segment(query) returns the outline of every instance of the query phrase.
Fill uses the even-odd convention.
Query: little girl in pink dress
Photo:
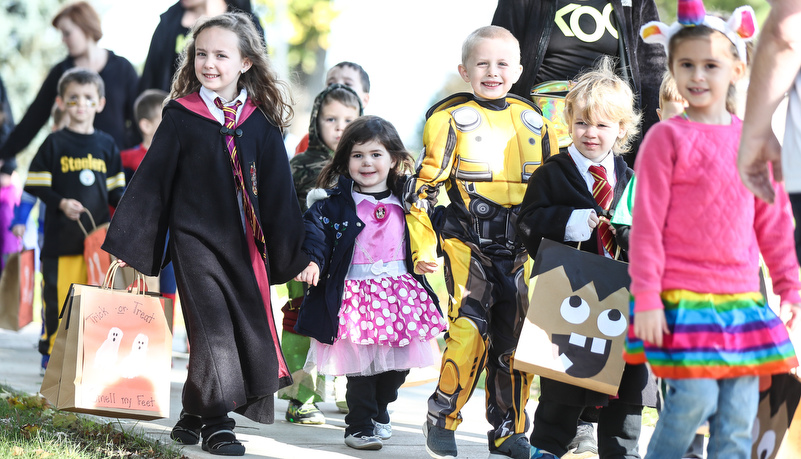
[[[439,359],[429,342],[446,328],[435,295],[423,276],[415,273],[402,203],[390,187],[400,184],[404,172],[411,170],[411,160],[393,126],[381,118],[369,116],[354,120],[345,130],[331,163],[321,173],[318,185],[326,186],[338,179],[337,185],[331,189],[313,190],[309,195],[310,207],[305,215],[306,233],[304,248],[312,261],[296,279],[311,285],[300,309],[296,331],[314,338],[306,365],[316,365],[319,373],[347,376],[346,445],[359,449],[378,449],[392,435],[387,405],[393,401],[410,368],[434,365]],[[434,267],[421,262],[416,268],[418,272],[431,272]]]
[[[336,341],[331,345],[318,343],[312,349],[313,360],[321,373],[335,375],[369,375],[397,369],[405,369],[435,364],[437,359],[433,354],[428,340],[435,338],[445,327],[434,299],[408,271],[405,265],[406,244],[404,239],[405,219],[400,200],[392,194],[380,200],[369,194],[353,192],[352,197],[355,203],[358,218],[366,224],[355,240],[355,247],[351,264],[346,277]]]

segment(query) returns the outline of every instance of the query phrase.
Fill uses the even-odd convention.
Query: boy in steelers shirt
[[[43,280],[43,331],[39,344],[39,351],[42,355],[42,370],[46,367],[58,327],[60,308],[67,296],[71,283],[87,283],[87,268],[84,258],[84,234],[77,222],[84,212],[89,212],[97,225],[108,222],[110,218],[109,205],[116,206],[124,192],[125,182],[120,155],[113,138],[107,134],[93,128],[94,116],[103,109],[105,103],[103,79],[96,73],[80,67],[66,71],[59,81],[56,103],[69,116],[66,127],[49,135],[41,146],[30,165],[24,190],[44,201],[46,205],[44,239],[41,256]],[[91,223],[87,216],[82,221],[87,230],[91,230]]]

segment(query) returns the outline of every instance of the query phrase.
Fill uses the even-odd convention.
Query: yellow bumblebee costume
[[[438,386],[428,403],[428,423],[454,431],[462,420],[460,411],[474,391],[479,374],[486,367],[487,419],[495,429],[488,434],[490,443],[527,430],[528,422],[524,409],[530,389],[531,375],[509,369],[528,307],[528,280],[531,270],[528,255],[515,231],[515,223],[530,175],[553,152],[558,152],[557,139],[550,124],[530,102],[512,95],[496,100],[478,100],[472,94],[460,93],[443,100],[429,110],[424,131],[425,150],[419,160],[416,175],[407,185],[405,197],[409,210],[407,221],[411,236],[413,261],[436,262],[438,234],[445,260],[445,277],[449,295],[449,327]],[[441,206],[431,213],[441,184],[445,185],[451,203],[441,212]]]

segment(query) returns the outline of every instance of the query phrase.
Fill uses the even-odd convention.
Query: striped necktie
[[[590,165],[589,171],[594,180],[592,191],[593,197],[601,208],[605,211],[609,211],[613,196],[613,190],[607,179],[606,171],[603,166],[597,165]],[[614,235],[612,234],[610,225],[605,222],[601,222],[598,228],[599,235],[602,243],[607,252],[614,256],[615,252],[615,246]]]
[[[263,231],[256,215],[248,193],[244,185],[244,181],[241,166],[235,141],[233,136],[236,125],[236,116],[238,108],[242,105],[241,100],[237,101],[233,106],[225,106],[219,97],[214,100],[215,106],[222,110],[224,115],[225,138],[226,145],[228,150],[236,187],[241,194],[245,216],[256,239],[261,243],[263,248],[262,255],[266,260],[266,246]]]

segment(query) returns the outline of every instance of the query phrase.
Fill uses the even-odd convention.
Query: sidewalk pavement
[[[333,401],[318,404],[328,420],[325,425],[309,426],[291,424],[284,419],[287,401],[277,399],[275,405],[275,424],[269,425],[256,423],[236,414],[232,414],[237,423],[236,429],[237,437],[246,447],[246,458],[281,458],[292,459],[312,456],[323,459],[366,458],[429,458],[421,430],[425,417],[427,399],[434,390],[436,374],[422,370],[412,372],[400,391],[398,400],[390,406],[393,434],[380,451],[360,451],[344,446],[344,414],[339,413]],[[39,391],[42,378],[39,374],[40,356],[36,349],[40,324],[33,323],[18,332],[0,330],[0,383],[33,395]],[[484,415],[485,393],[478,388],[462,411],[464,421],[456,432],[459,459],[487,458],[488,454],[486,433],[489,427]],[[123,429],[141,429],[150,437],[170,443],[169,433],[178,418],[181,408],[181,390],[187,374],[186,367],[188,360],[186,354],[177,354],[173,359],[170,418],[150,421],[120,420]],[[191,459],[218,457],[202,451],[199,445],[183,447],[182,453]],[[642,454],[653,429],[643,427],[640,444]],[[532,400],[527,409],[532,417],[536,401]],[[113,418],[98,418],[109,422]]]

